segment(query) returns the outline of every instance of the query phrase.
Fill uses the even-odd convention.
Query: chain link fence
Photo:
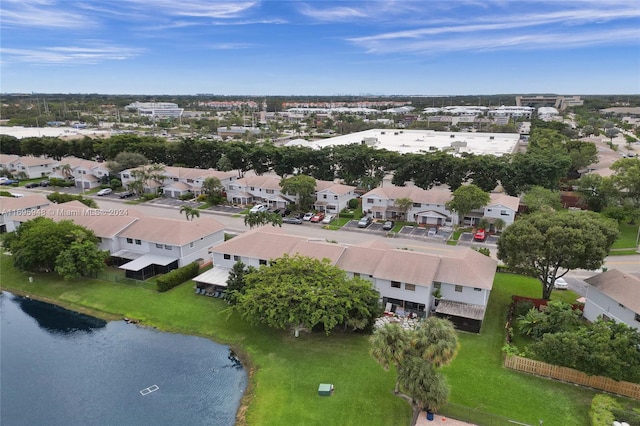
[[[483,411],[479,408],[474,408],[452,403],[447,403],[445,407],[443,407],[439,410],[438,414],[462,421],[468,422],[480,426],[512,426],[516,425],[527,426],[539,426],[543,425],[543,420],[538,420],[532,423],[519,420],[512,419],[489,413]]]

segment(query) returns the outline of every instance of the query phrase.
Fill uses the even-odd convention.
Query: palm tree
[[[419,327],[415,330],[412,336],[412,347],[415,357],[431,363],[435,369],[448,364],[456,357],[459,346],[456,332],[452,324],[449,320],[432,316],[421,322]]]
[[[503,219],[499,218],[497,218],[494,222],[493,224],[496,231],[499,233],[503,230],[506,225],[505,221]]]
[[[407,197],[402,197],[404,198],[400,198],[396,199],[394,204],[397,209],[398,207],[398,209],[402,215],[404,220],[406,221],[407,219],[407,214],[408,210],[412,207],[414,203],[412,199]]]
[[[60,171],[64,179],[68,179],[73,175],[72,171],[72,167],[68,164],[65,164],[60,167]]]
[[[370,353],[378,363],[382,366],[384,370],[388,370],[392,364],[398,368],[410,347],[410,338],[407,332],[397,324],[386,324],[385,326],[376,330],[370,338],[370,342],[371,346]],[[394,389],[395,394],[399,392],[399,376]]]
[[[438,408],[447,402],[449,391],[447,384],[443,375],[437,372],[432,365],[417,358],[410,358],[407,362],[402,364],[398,371],[399,380],[403,391],[399,396],[406,400],[412,406],[413,412],[412,425],[416,424],[419,414],[422,410],[437,411]]]
[[[155,190],[156,194],[158,191],[158,189],[162,184],[165,181],[166,177],[164,174],[165,170],[164,165],[160,164],[153,164],[146,167],[147,178],[153,181],[158,185]]]
[[[180,209],[180,213],[184,213],[187,220],[191,220],[195,217],[200,217],[200,211],[197,209],[186,205],[182,205]]]

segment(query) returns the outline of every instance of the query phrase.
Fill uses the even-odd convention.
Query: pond
[[[57,306],[3,292],[0,296],[0,398],[2,405],[0,412],[0,424],[13,426],[28,425],[202,425],[227,426],[235,424],[235,416],[247,383],[247,374],[240,362],[227,347],[199,337],[161,332],[120,321],[109,322],[63,309]]]

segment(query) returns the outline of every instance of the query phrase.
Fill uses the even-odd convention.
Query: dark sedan
[[[282,219],[283,223],[296,224],[302,224],[303,222],[303,220],[301,218],[297,217],[286,217]]]

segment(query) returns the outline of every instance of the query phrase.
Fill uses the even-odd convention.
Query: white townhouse
[[[31,207],[41,209],[28,214],[24,214],[13,220],[14,226],[12,230],[22,222],[43,216],[56,221],[69,220],[94,232],[99,241],[99,248],[108,251],[119,267],[126,271],[126,277],[142,280],[149,278],[159,273],[165,273],[195,261],[201,263],[207,262],[210,257],[209,252],[210,248],[224,241],[224,225],[212,218],[202,218],[192,221],[144,216],[142,212],[128,208],[104,210],[89,208],[77,201],[40,207]],[[28,200],[38,196],[22,197],[15,200]],[[30,205],[37,206],[36,200],[31,200]],[[7,207],[17,208],[15,203]],[[5,208],[4,201],[1,207]]]
[[[125,270],[127,277],[143,280],[159,273],[164,273],[183,266],[195,261],[201,263],[207,262],[210,248],[224,241],[224,226],[219,222],[210,218],[202,218],[191,221],[143,216],[117,234],[119,250],[111,255],[115,258],[119,258],[120,268]]]
[[[236,181],[236,176],[235,172],[224,172],[212,169],[202,169],[168,166],[163,166],[162,174],[165,179],[161,182],[149,180],[145,183],[143,188],[144,192],[152,192],[158,189],[162,188],[163,193],[168,197],[178,198],[182,195],[189,193],[197,196],[202,194],[202,186],[205,180],[210,177],[218,178],[226,190],[231,182]],[[130,184],[137,179],[131,174],[134,169],[128,169],[120,172],[120,178],[124,187],[128,188]]]
[[[452,226],[457,224],[457,216],[447,209],[445,205],[451,198],[451,190],[439,187],[428,190],[413,186],[384,186],[375,188],[362,196],[362,208],[363,212],[371,215],[374,219],[389,220],[403,220],[420,224],[440,226]],[[404,213],[395,201],[402,198],[410,198],[414,204]]]
[[[17,178],[19,174],[24,174],[28,179],[32,179],[49,176],[53,172],[54,168],[58,163],[55,159],[30,156],[16,156],[3,154],[0,158],[0,166],[11,173]]]
[[[346,271],[349,276],[358,276],[367,280],[379,291],[382,303],[388,311],[393,311],[400,316],[414,313],[420,316],[436,315],[448,318],[460,329],[479,332],[483,321],[497,266],[496,261],[469,248],[462,248],[446,255],[438,255],[395,249],[379,241],[362,245],[347,245],[333,244],[285,234],[280,228],[265,227],[241,235],[214,247],[211,251],[214,265],[213,272],[208,271],[193,280],[202,288],[213,286],[217,290],[225,288],[228,272],[238,260],[246,265],[257,267],[268,265],[270,260],[287,254],[292,256],[297,254],[326,260]],[[433,294],[437,287],[443,298],[436,299]]]
[[[444,226],[463,225],[475,225],[482,217],[492,223],[498,218],[502,219],[507,226],[513,223],[520,204],[520,198],[500,193],[490,193],[490,203],[479,209],[474,210],[464,217],[460,223],[459,215],[446,208],[446,203],[452,200],[452,193],[447,187],[437,187],[427,190],[415,186],[409,187],[388,186],[375,188],[362,196],[362,204],[363,212],[370,214],[373,218],[382,220],[393,219],[412,221],[422,225]],[[407,210],[406,214],[397,206],[396,201],[401,198],[410,198],[414,204]]]
[[[59,161],[50,177],[55,178],[66,179],[72,177],[75,181],[75,186],[85,189],[91,189],[99,187],[104,179],[109,176],[110,172],[105,162],[99,162],[70,156],[64,157]]]
[[[490,193],[490,203],[483,208],[472,211],[468,217],[465,217],[465,222],[473,220],[474,225],[479,219],[483,218],[486,219],[493,225],[496,219],[502,219],[505,223],[505,227],[511,225],[515,221],[515,217],[519,209],[520,201],[519,197],[515,197],[500,193]]]
[[[349,201],[356,198],[357,196],[355,192],[356,187],[347,185],[339,184],[329,181],[316,181],[316,199],[314,203],[314,209],[319,211],[333,214],[337,214],[348,206]]]
[[[23,197],[16,198],[8,197],[0,197],[0,233],[13,232],[19,225],[22,222],[29,219],[46,215],[44,208],[50,205],[50,201],[45,197],[41,195],[30,195]]]
[[[640,277],[630,273],[625,273],[615,269],[611,269],[584,280],[588,284],[583,316],[591,322],[601,318],[625,324],[640,331]]]
[[[255,175],[251,176],[246,176],[229,184],[227,191],[227,198],[231,203],[238,204],[252,204],[263,203],[275,208],[284,208],[297,201],[297,196],[283,193],[280,186],[281,179],[277,176],[269,175],[262,175],[260,176]]]

